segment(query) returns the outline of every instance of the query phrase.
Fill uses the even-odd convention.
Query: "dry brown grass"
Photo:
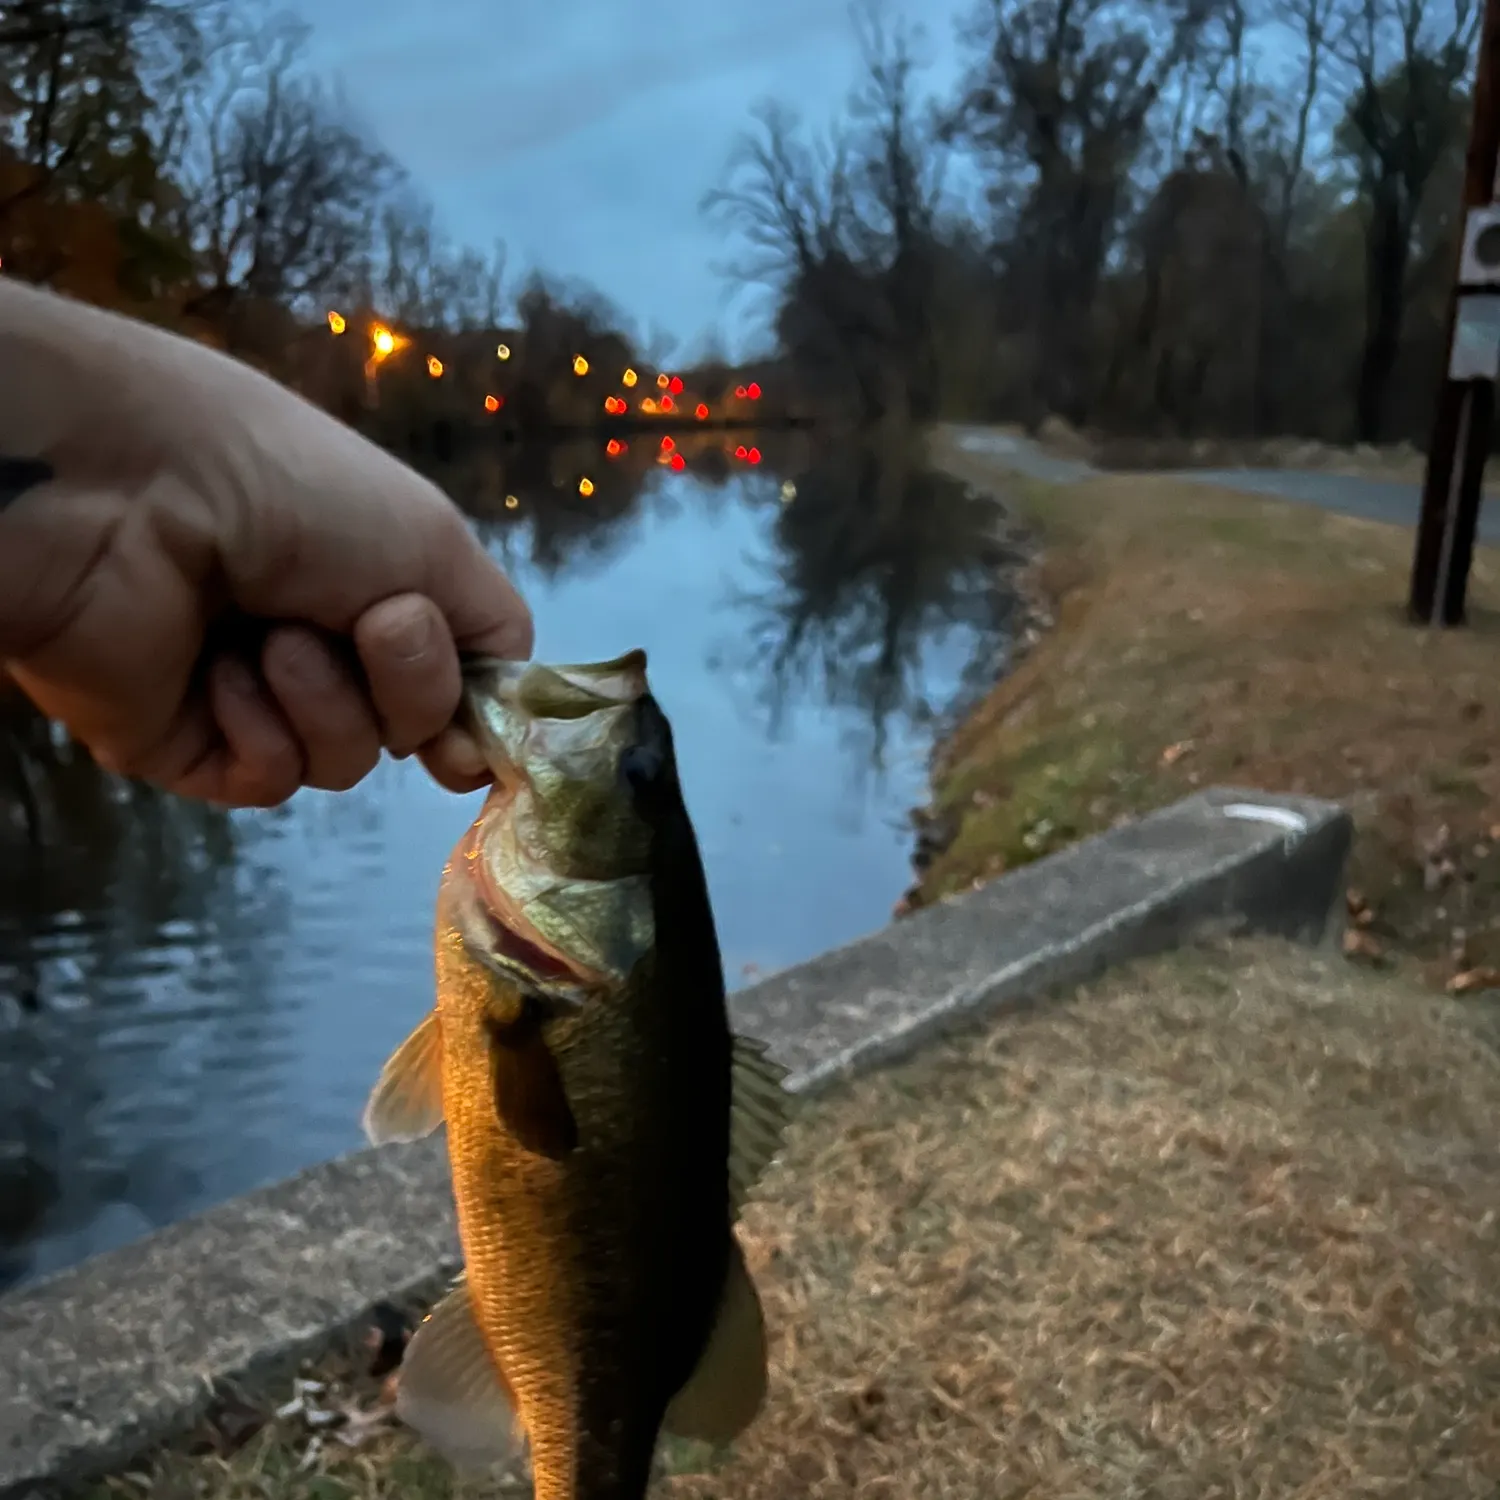
[[[949,448],[938,453],[952,473],[1020,499],[1047,535],[1041,585],[1060,601],[1058,626],[950,740],[939,765],[938,803],[957,835],[924,879],[923,895],[939,897],[1214,781],[1316,793],[1347,802],[1359,828],[1352,872],[1360,944],[1366,954],[1414,954],[1431,980],[1500,966],[1500,573],[1491,548],[1475,554],[1469,628],[1439,634],[1413,628],[1403,617],[1411,539],[1405,530],[1177,481],[1113,475],[1068,488],[1019,487],[985,458]]]
[[[1236,948],[1228,957],[1193,953],[1113,977],[1070,1001],[1003,1023],[849,1090],[803,1136],[748,1230],[779,1334],[775,1399],[730,1466],[710,1481],[684,1477],[667,1489],[681,1499],[779,1500],[790,1495],[1191,1497],[1491,1494],[1500,1474],[1500,1234],[1494,1210],[1498,1058],[1459,1006],[1306,954]]]
[[[823,1500],[852,1495],[968,1500],[1170,1499],[1493,1496],[1500,1481],[1500,1227],[1495,1208],[1500,1068],[1490,1013],[1327,958],[1274,946],[1184,953],[1113,975],[1074,997],[987,1025],[902,1066],[850,1085],[806,1111],[744,1228],[773,1336],[773,1392],[766,1411],[728,1457],[661,1481],[661,1500]],[[284,1422],[231,1458],[163,1458],[111,1491],[161,1500],[432,1500],[481,1495],[396,1433],[353,1455],[328,1446],[299,1474],[307,1434]]]

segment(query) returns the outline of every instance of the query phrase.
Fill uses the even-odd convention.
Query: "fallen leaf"
[[[1467,995],[1486,990],[1500,988],[1500,969],[1487,966],[1481,966],[1465,970],[1453,976],[1448,982],[1446,988],[1448,993],[1455,995]]]
[[[1173,766],[1184,757],[1192,752],[1196,744],[1195,740],[1188,739],[1169,745],[1163,749],[1160,760],[1163,766]]]
[[[1343,954],[1352,959],[1361,958],[1376,961],[1384,957],[1383,947],[1371,933],[1362,929],[1352,928],[1345,931],[1342,941]]]

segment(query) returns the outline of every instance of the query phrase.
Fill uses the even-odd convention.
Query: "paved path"
[[[1413,483],[1311,471],[1235,468],[1216,470],[1186,470],[1165,472],[1162,477],[1207,483],[1244,492],[1312,505],[1326,510],[1407,527],[1414,527],[1419,509],[1420,487]],[[1054,458],[1026,439],[983,428],[959,429],[956,440],[965,450],[997,458],[1019,473],[1049,482],[1071,483],[1097,472],[1085,463]],[[1500,544],[1500,508],[1491,503],[1481,508],[1477,535],[1482,542]]]

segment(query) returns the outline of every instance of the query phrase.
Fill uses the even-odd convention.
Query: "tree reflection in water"
[[[799,471],[766,473],[757,478],[757,499],[779,507],[771,555],[761,563],[769,582],[739,599],[754,620],[751,656],[765,676],[764,701],[777,724],[797,695],[858,712],[870,767],[881,769],[893,719],[924,725],[954,706],[929,702],[923,688],[925,654],[955,633],[966,637],[965,656],[989,675],[1017,604],[1004,573],[1021,559],[994,501],[924,467],[913,445],[888,439],[821,447]]]
[[[285,914],[243,860],[246,831],[222,811],[172,798],[104,772],[10,689],[0,695],[0,1287],[31,1269],[26,1244],[43,1230],[57,1237],[84,1229],[105,1204],[135,1233],[157,1221],[159,1205],[196,1196],[195,1167],[154,1140],[147,1152],[116,1140],[111,1121],[123,1099],[137,1115],[187,1110],[217,1060],[254,1067],[275,1030],[264,969],[267,931]],[[191,1013],[191,1034],[164,1035],[152,1022]],[[220,979],[225,964],[236,972],[232,989]]]

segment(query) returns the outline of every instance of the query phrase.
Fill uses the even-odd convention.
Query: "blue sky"
[[[839,109],[857,75],[859,58],[847,0],[569,0],[434,0],[427,9],[408,0],[292,0],[292,8],[312,26],[312,62],[342,84],[348,99],[436,204],[441,220],[454,237],[483,246],[503,238],[512,264],[590,280],[639,324],[691,342],[712,326],[722,330],[733,352],[754,341],[764,327],[763,299],[737,297],[718,269],[734,251],[698,210],[702,197],[718,180],[755,101],[774,96],[795,105],[810,124],[823,124]],[[921,22],[932,87],[949,86],[959,67],[953,20],[970,9],[969,0],[887,0],[887,13]]]

